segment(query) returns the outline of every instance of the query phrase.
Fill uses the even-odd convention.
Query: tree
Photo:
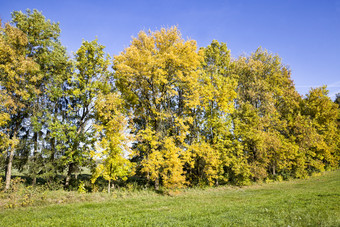
[[[281,60],[278,56],[274,56],[259,48],[255,53],[248,57],[242,57],[237,60],[235,73],[238,75],[238,86],[237,90],[238,96],[236,103],[237,109],[234,116],[235,127],[234,125],[235,140],[241,141],[243,148],[243,154],[246,158],[248,167],[254,180],[262,180],[267,177],[275,177],[278,173],[289,170],[291,164],[290,160],[294,158],[297,154],[297,149],[287,133],[287,127],[293,119],[295,112],[294,108],[298,108],[299,104],[299,97],[292,82],[289,69],[282,64]]]
[[[65,90],[64,82],[70,77],[71,64],[67,55],[66,50],[61,44],[59,39],[60,33],[59,24],[46,19],[41,12],[34,10],[27,10],[26,12],[16,11],[12,12],[12,23],[27,36],[26,56],[33,59],[39,65],[40,69],[37,75],[42,78],[34,84],[35,88],[38,91],[36,99],[31,104],[31,110],[28,116],[26,125],[23,129],[25,132],[21,140],[21,148],[17,149],[22,160],[19,167],[26,165],[28,169],[29,176],[33,179],[33,185],[35,184],[37,175],[40,174],[48,179],[56,175],[59,164],[56,160],[59,155],[56,149],[56,139],[52,131],[52,124],[61,120],[61,112],[65,111],[65,105],[63,105],[65,98],[63,94]],[[32,150],[34,155],[30,156]]]
[[[1,107],[1,117],[7,121],[5,124],[3,120],[1,132],[6,134],[8,139],[7,145],[5,149],[7,152],[6,184],[5,189],[9,189],[10,185],[12,167],[14,154],[17,147],[19,134],[25,122],[24,121],[28,116],[30,112],[32,104],[39,93],[35,86],[36,83],[41,80],[41,78],[38,73],[39,67],[33,60],[26,55],[26,47],[28,44],[27,36],[20,30],[6,23],[5,27],[1,26],[0,43],[0,94],[2,98],[5,98],[10,105],[6,104]]]
[[[110,74],[108,67],[110,63],[109,56],[104,53],[104,46],[98,44],[97,40],[90,42],[84,41],[82,45],[75,54],[75,65],[76,69],[73,77],[68,80],[68,87],[66,92],[68,96],[67,115],[65,119],[67,127],[65,137],[65,152],[62,158],[62,163],[68,167],[66,179],[65,183],[65,187],[68,187],[73,173],[80,167],[88,164],[90,159],[90,152],[94,150],[96,140],[93,125],[95,117],[95,104],[98,94],[109,91],[108,79]]]
[[[137,159],[139,163],[139,170],[146,175],[147,179],[154,182],[157,189],[161,180],[169,187],[175,187],[183,185],[185,181],[183,166],[187,150],[186,140],[192,120],[190,109],[199,104],[198,69],[202,60],[201,56],[197,53],[196,41],[184,41],[176,27],[153,32],[140,32],[137,37],[132,40],[131,45],[120,54],[114,58],[114,65],[116,84],[126,103],[126,108],[132,111],[133,118],[131,122],[134,134],[138,140],[134,144]]]
[[[310,147],[309,151],[311,156],[310,167],[315,168],[316,171],[323,171],[325,167],[328,168],[334,168],[338,166],[340,158],[338,151],[338,147],[339,136],[337,127],[338,111],[337,106],[328,96],[328,91],[325,86],[317,88],[311,89],[304,100],[303,105],[303,114],[309,118],[313,127],[318,135],[318,142],[314,147]]]
[[[192,150],[192,154],[189,166],[193,167],[188,169],[190,181],[201,184],[206,183],[210,185],[214,184],[218,184],[219,180],[227,180],[224,175],[224,165],[228,165],[228,162],[231,151],[228,146],[231,144],[231,114],[234,110],[234,100],[237,96],[235,91],[237,83],[236,79],[233,74],[233,64],[230,56],[230,52],[227,48],[226,44],[213,40],[209,46],[201,49],[204,59],[200,76],[200,105],[192,109],[191,111],[194,122],[190,129]]]
[[[110,193],[110,188],[114,187],[114,183],[111,187],[111,181],[115,181],[119,178],[126,180],[128,176],[133,173],[133,165],[127,158],[130,152],[128,135],[126,131],[127,123],[126,117],[123,113],[123,102],[119,97],[117,93],[113,92],[106,95],[99,95],[95,103],[96,117],[97,122],[95,126],[99,134],[100,138],[98,142],[98,150],[91,155],[97,157],[101,163],[97,165],[97,166],[92,177],[92,183],[94,183],[99,176],[103,176],[105,180],[108,180],[108,193]]]

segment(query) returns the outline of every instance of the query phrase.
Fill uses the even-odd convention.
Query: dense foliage
[[[38,177],[48,184],[62,182],[67,189],[76,184],[77,177],[84,166],[92,171],[92,191],[96,188],[98,178],[108,180],[108,189],[127,180],[156,187],[175,188],[199,185],[216,185],[230,183],[241,185],[254,181],[277,180],[292,178],[304,178],[313,173],[338,168],[340,159],[339,95],[334,103],[329,99],[326,87],[314,88],[304,97],[299,95],[294,86],[289,68],[283,64],[278,56],[259,49],[250,55],[232,59],[226,44],[215,40],[207,47],[198,49],[195,40],[184,40],[176,27],[139,33],[125,50],[111,60],[97,40],[85,41],[73,57],[68,56],[59,39],[60,32],[59,25],[48,20],[39,11],[24,12],[12,12],[12,22],[0,26],[0,141],[1,159],[0,164],[6,175],[5,189],[9,189],[13,167],[27,175],[35,185]]]

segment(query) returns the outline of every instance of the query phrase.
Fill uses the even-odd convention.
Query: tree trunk
[[[159,190],[159,178],[156,178],[155,183],[155,190]]]
[[[109,179],[108,182],[108,193],[110,193],[110,189],[111,187],[110,182],[111,184],[111,179]]]
[[[34,132],[34,137],[33,135],[34,143],[34,147],[33,162],[34,162],[33,165],[32,182],[32,186],[35,186],[36,184],[37,167],[38,163],[37,162],[38,144],[38,133],[36,132]]]
[[[55,157],[54,157],[56,152],[55,147],[55,139],[53,136],[50,140],[51,148],[51,153],[49,162],[52,164],[52,168],[48,171],[52,171],[54,172],[54,176],[52,176],[50,177],[50,181],[52,181],[55,175],[56,177],[57,175],[57,167],[55,165],[54,161]]]
[[[8,190],[10,187],[11,178],[12,170],[12,166],[13,160],[15,149],[16,146],[18,141],[17,142],[16,134],[17,136],[18,127],[15,128],[14,133],[11,139],[10,154],[8,158],[8,160],[6,172],[5,189],[6,190]]]
[[[8,162],[6,174],[5,186],[5,190],[8,190],[10,187],[11,178],[12,166],[14,154],[14,150],[15,150],[13,143],[11,146],[10,153],[8,160]]]
[[[65,188],[68,188],[69,186],[70,181],[72,173],[73,173],[73,165],[75,164],[71,163],[70,162],[68,172],[66,177],[65,184]]]
[[[32,181],[32,186],[35,186],[36,184],[37,177],[34,175]]]

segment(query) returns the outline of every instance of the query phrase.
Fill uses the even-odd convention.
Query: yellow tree
[[[337,106],[328,96],[328,91],[325,86],[317,88],[311,89],[304,100],[303,105],[303,112],[311,121],[313,127],[316,131],[319,139],[316,145],[309,148],[311,162],[310,160],[311,167],[316,169],[318,171],[323,170],[326,168],[334,168],[338,167],[340,158],[338,151],[338,144],[339,136],[337,126],[338,111]]]
[[[5,103],[1,102],[0,115],[2,124],[1,133],[6,135],[8,145],[5,149],[7,152],[7,158],[6,181],[5,189],[9,189],[10,185],[12,166],[14,154],[19,141],[18,136],[23,123],[24,119],[28,117],[29,111],[31,104],[39,93],[39,91],[35,87],[35,83],[41,79],[37,73],[39,68],[37,64],[33,62],[30,58],[26,57],[26,46],[28,43],[27,37],[23,32],[16,28],[6,24],[5,27],[0,26],[0,91],[1,99],[6,99]]]
[[[231,120],[230,115],[234,110],[234,100],[236,97],[236,88],[237,82],[233,73],[233,64],[231,61],[230,52],[227,48],[226,44],[213,40],[209,46],[201,49],[204,59],[200,76],[200,105],[191,111],[194,122],[193,127],[191,127],[191,136],[192,140],[190,152],[192,153],[191,159],[189,165],[193,167],[188,169],[190,179],[192,183],[209,184],[218,184],[219,179],[224,180],[224,165],[228,165],[231,153],[228,147],[231,142]]]
[[[155,32],[140,32],[137,37],[132,40],[131,45],[120,54],[114,58],[114,65],[116,84],[127,104],[127,108],[132,110],[132,116],[133,132],[138,140],[135,144],[136,154],[140,162],[139,170],[150,180],[154,182],[157,189],[161,180],[169,186],[179,186],[185,183],[183,167],[187,145],[186,140],[192,120],[189,110],[199,104],[199,89],[198,85],[199,75],[198,69],[203,58],[198,54],[196,42],[192,40],[184,41],[179,31],[175,26],[169,29],[164,28]]]
[[[271,54],[259,48],[258,50],[248,57],[242,57],[237,60],[235,73],[238,75],[238,96],[236,104],[237,108],[235,116],[235,125],[234,132],[237,140],[242,142],[244,153],[252,176],[254,180],[261,180],[267,177],[275,176],[283,171],[287,171],[291,165],[290,160],[294,160],[298,150],[294,144],[294,139],[290,138],[289,126],[294,120],[295,115],[299,105],[299,99],[293,83],[290,77],[290,71],[281,63],[281,59],[277,56]]]
[[[95,126],[99,135],[98,148],[99,148],[96,153],[92,153],[92,156],[96,156],[100,161],[101,163],[97,165],[92,177],[92,183],[94,183],[99,176],[103,176],[108,182],[108,191],[110,194],[110,189],[115,185],[110,181],[114,181],[119,178],[126,180],[128,175],[133,174],[133,165],[127,158],[130,153],[129,143],[130,141],[126,131],[127,121],[123,113],[123,102],[116,93],[110,93],[106,95],[99,95],[95,104],[97,122]]]

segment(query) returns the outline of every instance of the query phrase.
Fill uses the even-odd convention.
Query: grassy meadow
[[[146,189],[137,191],[117,190],[109,195],[104,193],[89,193],[83,194],[74,192],[50,191],[40,195],[45,197],[41,203],[34,203],[26,207],[1,209],[0,214],[0,226],[7,226],[340,226],[340,170],[329,172],[303,180],[296,180],[240,187],[223,186],[214,188],[196,189],[188,189],[177,191],[171,191],[164,195]]]

